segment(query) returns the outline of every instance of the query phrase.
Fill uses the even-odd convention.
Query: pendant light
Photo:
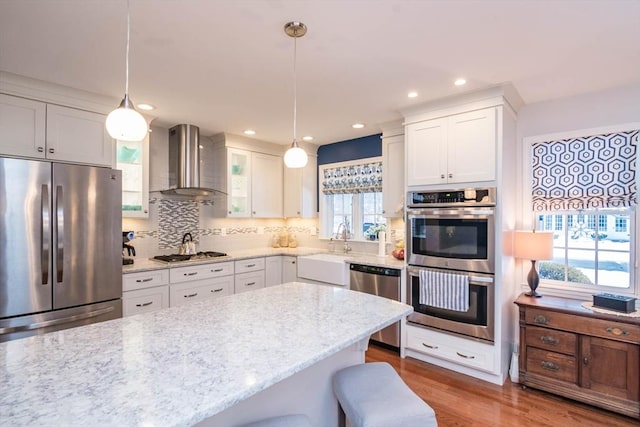
[[[129,98],[128,92],[129,74],[129,57],[130,35],[130,21],[129,0],[127,0],[127,30],[126,53],[125,95],[119,107],[111,112],[107,117],[106,122],[106,128],[110,136],[115,139],[125,141],[140,141],[144,139],[147,133],[148,129],[147,123],[145,119],[140,113],[136,111],[133,104]]]
[[[286,34],[294,39],[294,66],[293,70],[294,80],[294,93],[293,116],[293,140],[291,146],[286,152],[284,156],[284,162],[287,168],[301,168],[307,165],[308,157],[304,149],[299,147],[296,138],[297,89],[296,72],[296,39],[305,35],[307,31],[307,27],[301,22],[294,21],[288,23],[283,27]]]

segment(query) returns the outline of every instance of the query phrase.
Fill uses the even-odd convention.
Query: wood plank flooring
[[[366,354],[366,362],[388,362],[395,368],[408,386],[435,410],[439,427],[536,426],[569,427],[573,426],[592,427],[640,427],[640,420],[628,417],[530,388],[524,389],[507,379],[504,386],[495,385],[411,358],[401,359],[396,353],[371,344]]]

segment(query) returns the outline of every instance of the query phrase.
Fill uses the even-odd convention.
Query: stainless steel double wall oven
[[[408,265],[407,296],[415,311],[407,318],[410,323],[431,327],[453,333],[493,342],[494,338],[494,285],[495,263],[495,222],[496,188],[478,188],[447,191],[416,191],[407,193],[407,243],[406,254]],[[469,310],[457,311],[420,304],[420,271],[425,269],[468,275],[469,287]]]

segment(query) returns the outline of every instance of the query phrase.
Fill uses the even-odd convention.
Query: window
[[[639,130],[628,131],[554,140],[538,138],[527,138],[531,145],[531,199],[536,229],[554,232],[553,259],[539,262],[539,273],[542,285],[552,288],[593,294],[598,291],[628,294],[637,293],[635,261],[638,250],[638,216],[634,210],[637,203],[636,170],[637,147]]]
[[[321,235],[325,238],[336,237],[341,225],[345,223],[351,234],[351,238],[359,240],[377,238],[377,230],[386,225],[386,219],[382,216],[381,167],[381,158],[370,158],[351,162],[344,162],[320,166],[320,176],[324,177],[321,185],[323,189],[320,200],[321,226]]]
[[[552,230],[546,227],[548,217],[558,216],[555,214],[546,213],[539,215],[538,229],[545,231],[554,231],[554,241],[553,260],[539,262],[539,275],[541,279],[566,282],[570,285],[592,290],[602,287],[616,288],[620,290],[630,289],[632,284],[632,248],[630,234],[626,230],[619,230],[617,226],[618,220],[631,221],[634,215],[633,210],[621,211],[604,214],[598,213],[598,224],[615,223],[614,229],[608,229],[604,227],[592,228],[588,227],[589,222],[576,222],[576,226]],[[579,214],[572,212],[561,215],[568,218]],[[587,219],[594,218],[593,225],[597,214],[587,214]]]

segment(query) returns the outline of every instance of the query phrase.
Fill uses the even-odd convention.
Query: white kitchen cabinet
[[[313,218],[317,216],[317,157],[313,156],[309,156],[307,165],[303,168],[284,168],[284,217],[291,218]]]
[[[283,256],[273,256],[271,257],[265,257],[265,285],[266,287],[278,285],[283,283],[282,277],[283,269]]]
[[[124,292],[123,293],[123,316],[125,317],[137,314],[145,313],[169,307],[169,285],[165,285]]]
[[[287,283],[297,281],[297,257],[291,256],[282,256],[282,283]]]
[[[0,94],[0,147],[0,154],[25,157],[45,158],[46,110],[46,104],[28,99]]]
[[[412,123],[406,126],[407,172],[407,186],[415,186],[490,181],[496,180],[496,107],[491,107],[435,119]]]
[[[123,316],[128,316],[157,310],[169,307],[169,269],[159,269],[141,272],[123,274]]]
[[[173,307],[204,299],[220,297],[233,294],[234,292],[234,275],[189,281],[175,284],[172,283],[170,287],[170,306]]]
[[[282,157],[232,148],[228,148],[227,159],[228,182],[227,189],[228,196],[227,217],[258,217],[265,218],[282,217],[283,190],[282,192],[283,174]]]
[[[8,155],[104,166],[112,166],[113,141],[108,134],[105,127],[106,116],[101,114],[0,94],[0,132],[3,136],[0,146],[0,153]]]
[[[252,272],[237,274],[235,276],[235,294],[254,290],[266,287],[265,286],[265,274],[264,270]]]
[[[122,216],[125,218],[148,218],[149,214],[149,137],[148,133],[144,140],[140,141],[116,141],[116,168],[122,170]]]
[[[405,196],[404,179],[404,134],[387,137],[383,134],[382,143],[382,151],[383,161],[382,169],[383,181],[382,187],[383,199],[383,216],[388,218],[393,217],[401,217],[404,215],[403,204]]]

